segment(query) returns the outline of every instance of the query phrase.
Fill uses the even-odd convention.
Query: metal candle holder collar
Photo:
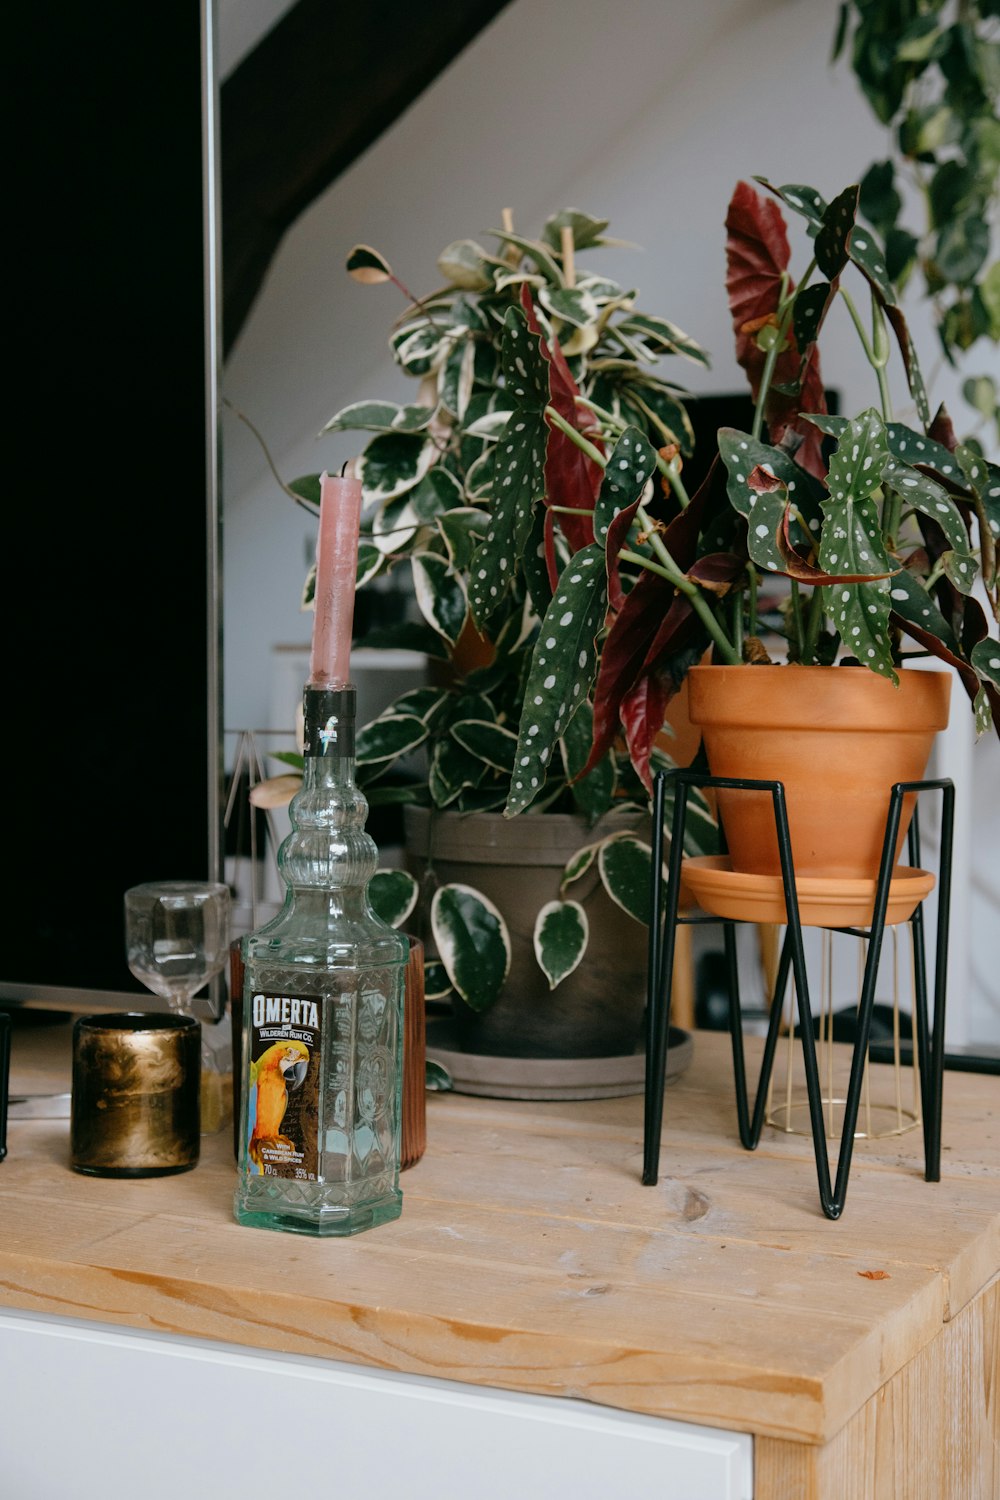
[[[784,787],[780,781],[713,777],[691,769],[658,773],[654,782],[652,849],[662,850],[667,779],[675,789],[668,879],[664,903],[662,859],[652,858],[650,913],[663,915],[650,923],[646,1024],[646,1063],[643,1184],[657,1184],[676,926],[720,921],[724,926],[729,982],[729,1016],[740,1140],[749,1151],[759,1144],[789,972],[794,976],[811,1129],[822,1209],[828,1218],[839,1219],[845,1202],[870,1034],[875,994],[904,796],[934,790],[943,792],[939,866],[933,1026],[928,1025],[927,975],[922,904],[913,913],[915,1055],[919,1064],[926,1181],[940,1181],[941,1127],[947,966],[955,785],[947,778],[894,784],[890,797],[870,928],[843,927],[831,929],[869,939],[835,1181],[831,1183],[820,1081]],[[778,845],[786,923],[753,1113],[749,1107],[735,943],[735,919],[709,915],[679,916],[679,899],[688,792],[691,786],[771,794]],[[911,865],[920,866],[919,830],[916,809],[907,834]]]

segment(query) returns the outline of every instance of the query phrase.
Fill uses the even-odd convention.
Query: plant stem
[[[299,495],[284,482],[277,469],[267,446],[262,436],[247,416],[224,395],[222,401],[247,427],[258,441],[272,475],[282,491],[314,518],[319,514],[312,504]]]
[[[733,665],[740,664],[742,660],[741,654],[736,651],[704,597],[699,587],[681,573],[664,548],[664,554],[668,560],[666,564],[657,563],[646,557],[629,549],[622,549],[618,555],[620,560],[632,562],[666,579],[685,595],[726,662]]]
[[[790,580],[790,624],[796,647],[797,658],[800,663],[804,663],[804,634],[803,630],[800,591],[798,582],[794,578]]]
[[[561,431],[589,458],[603,470],[607,465],[607,459],[592,443],[559,413],[550,405],[546,405],[545,414],[553,425]]]
[[[807,664],[815,664],[816,648],[823,616],[822,593],[820,586],[814,586],[813,593],[809,606],[803,651],[803,661]]]
[[[766,402],[778,357],[792,318],[796,299],[806,286],[815,267],[815,258],[810,262],[796,291],[786,302],[779,300],[780,319],[775,338],[767,352],[758,392],[751,435],[756,439],[760,438],[763,425]],[[783,293],[786,280],[783,276],[782,283]]]

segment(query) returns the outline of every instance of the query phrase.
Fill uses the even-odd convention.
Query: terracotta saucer
[[[684,881],[701,909],[717,916],[760,923],[783,924],[787,921],[781,877],[733,872],[727,855],[685,858],[682,868]],[[871,924],[877,883],[874,878],[801,877],[796,882],[801,924],[808,926],[835,927],[866,926]],[[908,920],[916,908],[935,886],[935,874],[918,868],[897,866],[890,885],[886,922],[888,926]]]

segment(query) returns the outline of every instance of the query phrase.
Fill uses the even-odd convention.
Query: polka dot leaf
[[[594,542],[575,554],[561,575],[535,641],[522,707],[517,750],[505,814],[510,817],[522,811],[537,797],[545,781],[547,763],[557,740],[588,696],[596,674],[597,654],[595,639],[604,622],[607,606],[607,589],[602,546]]]
[[[631,426],[625,429],[609,456],[595,505],[594,522],[594,534],[597,542],[606,542],[609,527],[615,516],[639,499],[650,480],[656,473],[656,454],[651,444],[637,427]]]
[[[577,901],[549,901],[541,907],[536,918],[533,936],[534,953],[539,966],[548,979],[550,991],[555,989],[561,981],[575,970],[586,952],[589,936],[589,922],[584,909]]]
[[[831,281],[841,273],[848,261],[849,245],[857,213],[860,187],[856,184],[845,189],[828,205],[823,214],[821,225],[815,237],[815,254],[818,267],[824,276]]]
[[[1000,642],[988,638],[978,642],[972,649],[970,656],[971,663],[980,679],[1000,689]]]
[[[837,447],[830,458],[827,485],[831,501],[845,505],[868,498],[880,484],[883,470],[890,455],[884,423],[874,408],[870,408],[850,420],[840,435]],[[874,526],[876,534],[880,534],[880,526],[876,515]],[[871,568],[860,570],[873,572],[879,569]],[[824,513],[829,514],[825,503]]]
[[[727,489],[730,505],[748,521],[747,543],[751,558],[762,571],[784,573],[784,563],[778,540],[787,502],[791,502],[802,515],[810,535],[796,522],[791,531],[791,539],[798,545],[813,544],[820,526],[819,489],[787,453],[735,429],[721,428],[718,435],[719,452],[728,472]],[[757,468],[781,481],[783,489],[768,492],[755,489],[750,480]]]
[[[928,476],[890,455],[883,468],[883,484],[900,495],[905,503],[929,517],[940,526],[953,550],[954,569],[946,563],[949,575],[961,592],[968,594],[974,585],[977,572],[976,560],[970,555],[968,534],[958,507],[944,488]]]
[[[799,184],[789,184],[778,187],[769,182],[766,178],[758,176],[754,180],[774,194],[792,210],[806,219],[812,231],[817,233],[822,225],[827,206],[825,199],[813,188]]]
[[[938,639],[954,655],[960,655],[960,648],[951,627],[927,590],[918,578],[908,570],[904,569],[890,580],[889,595],[892,611],[904,621]]]
[[[955,456],[959,462],[967,482],[979,502],[987,526],[994,542],[1000,542],[1000,466],[988,461],[966,445],[958,445]]]
[[[505,313],[502,358],[506,389],[516,404],[503,435],[495,445],[492,487],[493,511],[486,537],[473,556],[470,573],[469,598],[475,624],[482,632],[496,612],[512,582],[518,561],[531,540],[535,504],[544,493],[544,464],[548,429],[543,414],[549,396],[548,371],[540,352],[538,337],[529,331],[524,313],[513,307]]]
[[[559,744],[570,792],[577,810],[593,821],[611,809],[615,795],[617,780],[615,760],[613,756],[603,757],[587,775],[576,780],[588,760],[593,740],[593,710],[589,702],[585,702],[566,726]]]

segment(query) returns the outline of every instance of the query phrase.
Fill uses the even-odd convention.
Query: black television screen
[[[122,905],[125,888],[149,878],[221,878],[217,514],[214,26],[211,1],[185,0],[147,10],[117,0],[95,5],[21,6],[9,18],[9,161],[13,167],[15,212],[8,217],[11,420],[6,428],[16,461],[7,490],[4,852],[7,871],[4,934],[0,950],[0,1005],[16,1002],[70,1009],[115,1008],[144,990],[125,965]]]

